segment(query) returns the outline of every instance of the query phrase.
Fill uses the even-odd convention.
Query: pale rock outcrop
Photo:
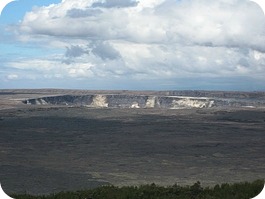
[[[174,100],[172,102],[172,109],[187,108],[208,108],[212,107],[214,102],[206,99],[206,100],[199,99],[183,98],[184,99]]]
[[[146,102],[146,108],[154,108],[155,106],[156,97],[154,96],[149,96]]]
[[[105,95],[95,95],[93,98],[93,100],[91,104],[91,107],[101,108],[105,108],[108,107],[107,99]]]
[[[131,106],[130,108],[140,108],[139,104],[136,102],[134,102]]]

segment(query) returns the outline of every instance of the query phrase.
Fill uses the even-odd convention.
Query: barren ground
[[[5,191],[9,193],[22,193],[43,194],[65,190],[75,190],[93,187],[108,183],[116,185],[136,185],[154,182],[161,185],[184,184],[192,184],[197,181],[201,181],[205,186],[228,182],[249,181],[265,178],[265,109],[197,109],[177,110],[155,109],[95,109],[80,107],[30,106],[21,104],[19,99],[55,94],[47,90],[36,92],[1,92],[0,97],[0,181]]]

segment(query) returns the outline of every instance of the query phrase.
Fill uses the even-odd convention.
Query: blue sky
[[[0,88],[56,88],[103,89],[163,90],[178,89],[207,90],[244,90],[248,91],[265,90],[265,17],[260,7],[253,2],[246,0],[127,0],[19,0],[6,5],[0,17]]]
[[[5,5],[7,6],[3,9],[1,18],[0,19],[1,24],[2,24],[16,23],[24,17],[25,13],[30,11],[34,8],[33,7],[43,6],[47,6],[51,4],[59,3],[62,1],[58,0],[17,0]]]

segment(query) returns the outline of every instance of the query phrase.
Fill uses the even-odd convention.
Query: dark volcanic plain
[[[243,181],[249,181],[265,178],[265,108],[223,108],[217,107],[202,109],[135,109],[103,108],[91,108],[79,106],[33,105],[22,104],[22,100],[50,95],[65,94],[82,94],[86,91],[45,90],[0,90],[0,181],[2,186],[7,193],[20,193],[45,194],[67,190],[77,190],[94,187],[110,183],[116,185],[136,185],[150,183],[156,183],[161,185],[184,184],[192,184],[198,180],[205,186],[210,186],[219,183],[229,183]],[[93,94],[98,91],[89,91]]]

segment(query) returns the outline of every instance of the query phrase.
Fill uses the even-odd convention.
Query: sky
[[[0,17],[0,89],[15,88],[54,88],[77,89],[173,90],[214,90],[249,91],[265,91],[265,17],[261,8],[255,3],[247,0],[108,0],[18,0],[8,4],[4,9]]]

